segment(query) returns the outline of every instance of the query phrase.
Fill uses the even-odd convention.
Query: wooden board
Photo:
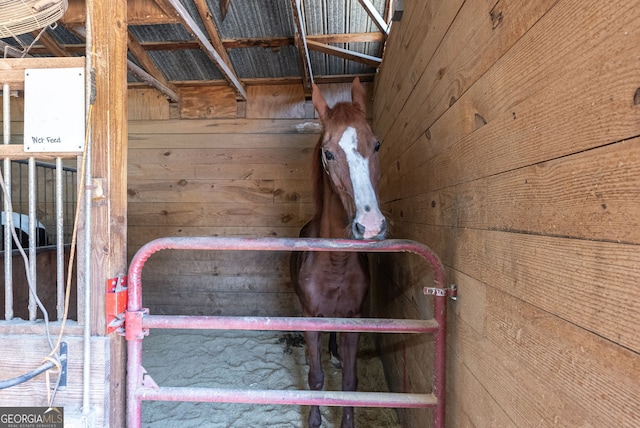
[[[152,88],[133,88],[128,90],[128,120],[134,121],[137,120],[158,120],[170,118],[170,108],[168,100],[158,91]]]
[[[189,121],[132,122],[130,135],[128,196],[129,258],[146,242],[162,236],[297,236],[300,228],[313,215],[310,173],[310,155],[318,139],[319,127],[316,120],[264,119],[193,120]],[[144,269],[145,304],[155,313],[242,315],[292,315],[300,313],[297,297],[289,285],[288,253],[235,253],[221,254],[214,252],[170,251],[152,255]],[[269,104],[251,104],[251,97],[248,101],[248,115],[271,115]],[[272,107],[279,106],[282,100],[274,100]]]
[[[374,127],[383,139],[381,153],[383,210],[389,214],[393,236],[418,240],[433,247],[447,266],[448,282],[458,285],[458,301],[449,304],[447,426],[637,426],[640,413],[637,382],[640,339],[637,330],[640,296],[635,290],[638,253],[638,152],[640,131],[637,96],[638,43],[628,37],[640,34],[639,1],[602,3],[561,0],[518,5],[500,1],[466,2],[456,11],[431,2],[393,30],[386,47],[403,46],[385,54],[401,67],[382,67],[376,86]],[[372,293],[372,307],[394,315],[414,315],[418,299],[402,284],[426,275],[416,262],[394,256],[375,265],[381,274]],[[392,386],[405,385],[406,374],[426,370],[406,357],[406,349],[384,337],[381,344]],[[426,416],[400,410],[405,426],[423,426]],[[433,25],[425,26],[434,10],[441,32]],[[406,56],[402,49],[425,53]],[[419,49],[410,40],[426,40]]]
[[[40,335],[22,334],[0,335],[1,348],[12,350],[0,354],[0,363],[3,380],[22,375],[40,366],[50,351],[44,332],[40,329]],[[104,337],[91,337],[90,405],[95,418],[95,426],[108,426],[109,417],[105,413],[110,395],[109,380],[110,360],[109,339]],[[59,389],[56,395],[55,405],[64,407],[66,416],[81,414],[83,379],[83,336],[66,335],[64,339],[68,345],[68,383],[66,389]],[[0,401],[3,406],[11,407],[48,406],[45,375],[41,374],[30,381],[8,389],[0,390]],[[52,381],[56,379],[56,375],[51,376]]]
[[[237,114],[236,97],[235,92],[231,87],[221,86],[215,86],[211,87],[179,88],[180,100],[180,117],[184,119],[232,118],[236,118]]]
[[[258,118],[262,119],[271,118],[305,118],[305,100],[304,87],[299,84],[294,85],[281,85],[251,86],[247,87],[246,117],[251,119]]]

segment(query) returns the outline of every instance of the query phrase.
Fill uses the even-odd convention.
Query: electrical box
[[[72,152],[84,150],[85,134],[85,68],[51,68],[49,69],[25,69],[24,98],[24,150],[28,152]]]

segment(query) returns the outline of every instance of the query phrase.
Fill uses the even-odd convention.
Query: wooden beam
[[[42,44],[49,52],[55,56],[60,57],[70,57],[71,55],[68,51],[55,40],[49,33],[47,28],[40,36],[39,40]],[[31,33],[34,37],[38,37],[39,31],[34,31]]]
[[[384,35],[386,38],[389,34],[389,27],[381,15],[373,5],[370,0],[358,0],[367,13],[374,23]]]
[[[24,69],[29,68],[60,68],[85,67],[85,57],[65,57],[43,58],[36,58],[28,56],[25,58],[10,58],[0,59],[0,76],[2,83],[6,83],[10,85],[11,90],[24,90]]]
[[[316,76],[314,80],[316,84],[327,83],[351,83],[355,77],[359,77],[361,82],[373,82],[376,73],[366,73],[364,74],[352,74],[336,75]],[[293,77],[271,78],[251,78],[243,79],[243,84],[246,86],[261,85],[259,86],[275,85],[302,84],[302,76]],[[178,88],[193,87],[226,86],[227,82],[223,80],[190,80],[186,81],[174,81],[173,84]],[[147,84],[138,82],[136,83],[129,83],[130,88],[140,87]]]
[[[298,49],[301,62],[301,67],[303,78],[303,82],[306,94],[311,94],[311,84],[314,83],[314,79],[308,50],[305,26],[302,16],[300,0],[291,0],[292,8],[294,19],[294,23],[296,27],[295,38],[295,44]]]
[[[160,91],[163,94],[170,100],[176,103],[180,102],[180,97],[172,84],[166,85],[156,79],[151,75],[131,61],[127,59],[127,67],[128,71],[135,75],[149,85]]]
[[[294,37],[272,37],[268,38],[248,38],[226,39],[221,40],[224,50],[256,47],[271,48],[294,45],[295,41]],[[326,44],[333,43],[372,42],[385,42],[384,36],[379,32],[369,32],[365,33],[330,34],[316,35],[306,35],[307,40],[314,41]],[[198,50],[201,46],[195,41],[153,41],[151,42],[138,42],[141,47],[146,51],[173,51],[187,49]],[[84,43],[81,44],[58,44],[64,49],[71,54],[85,52],[86,47]],[[33,54],[48,54],[47,48],[41,44],[36,44],[29,50]],[[83,38],[84,38],[84,32],[81,36],[76,30],[77,27],[67,27],[67,30]],[[8,44],[1,42],[0,47],[1,48]]]
[[[230,70],[232,71],[234,75],[237,75],[223,43],[221,39],[217,28],[213,20],[212,14],[205,0],[194,0],[196,6],[202,21],[213,46],[216,51]],[[229,4],[227,3],[227,9]]]
[[[255,47],[274,48],[295,45],[295,37],[270,37],[268,38],[248,38],[222,39],[221,42],[223,50]],[[369,32],[365,33],[328,34],[324,35],[307,35],[305,39],[327,44],[330,43],[374,42],[385,42],[384,36],[378,32]],[[173,41],[169,42],[161,41],[139,43],[146,50],[163,50],[168,51],[184,49],[198,49],[200,46],[195,41]],[[38,46],[33,47],[38,49]]]
[[[91,108],[90,125],[91,147],[90,156],[92,183],[86,183],[87,186],[100,185],[102,189],[101,193],[93,192],[90,208],[91,214],[90,229],[82,231],[91,237],[90,253],[82,255],[91,259],[90,288],[91,317],[84,322],[90,322],[92,336],[106,336],[106,309],[104,287],[105,280],[127,274],[127,208],[128,198],[127,189],[128,129],[127,98],[127,3],[118,1],[87,1],[87,20],[92,30],[87,32],[91,45],[96,53],[87,52],[95,81],[95,98]],[[110,372],[108,379],[109,396],[104,401],[108,403],[105,415],[110,427],[125,426],[125,404],[126,341],[116,334],[110,334],[109,339]],[[78,259],[78,266],[84,266]]]
[[[226,17],[230,4],[230,0],[220,0],[220,8],[222,20],[224,20]]]
[[[224,39],[220,40],[225,50],[256,47],[273,48],[285,46],[295,45],[295,41],[294,37],[270,37],[268,38],[244,38]],[[328,34],[316,35],[306,35],[306,39],[326,44],[331,43],[374,42],[384,42],[385,40],[382,34],[378,32],[369,32],[365,33]],[[195,41],[156,41],[138,42],[146,51],[172,51],[186,49],[200,49],[200,45]],[[61,47],[71,53],[84,53],[85,49],[85,43],[80,44],[60,44]],[[30,52],[34,54],[44,54],[46,48],[41,44],[36,44],[31,48]],[[74,28],[66,28],[70,31],[75,33]]]
[[[129,59],[127,63],[128,70],[155,88],[159,90],[173,102],[179,102],[179,97],[175,88],[172,84],[168,82],[161,71],[148,55],[146,51],[140,44],[132,33],[128,30],[128,49],[131,54],[135,56],[140,63],[142,68],[138,66]]]
[[[376,68],[380,66],[381,62],[381,59],[376,57],[341,48],[340,48],[309,40],[307,42],[309,48],[324,53],[364,64],[368,66]]]
[[[247,100],[247,93],[239,79],[233,70],[231,70],[200,28],[193,18],[179,0],[166,0],[171,4],[182,20],[187,29],[192,33],[205,52],[215,63],[225,77],[243,100]],[[155,0],[158,2],[162,0]]]
[[[174,102],[179,102],[180,98],[175,87],[165,79],[162,73],[148,56],[143,48],[139,46],[132,34],[128,31],[128,49],[143,65],[149,69],[154,70],[155,76],[149,73],[131,61],[127,59],[127,70],[142,80],[147,84],[155,88],[164,94],[169,99]],[[78,36],[82,38],[86,38],[86,29],[81,26],[75,26],[72,31]]]

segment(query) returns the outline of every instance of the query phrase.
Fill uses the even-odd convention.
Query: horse
[[[312,85],[312,101],[323,130],[312,156],[315,204],[316,211],[312,219],[301,228],[300,237],[313,238],[330,238],[383,240],[387,235],[387,222],[379,207],[377,191],[380,174],[378,154],[381,145],[366,118],[366,102],[365,91],[357,77],[351,85],[352,102],[340,102],[330,108],[317,86]],[[290,266],[292,283],[301,303],[303,317],[361,318],[363,304],[368,292],[370,279],[367,254],[351,252],[296,252],[291,255]],[[357,387],[357,374],[356,361],[359,333],[341,332],[337,345],[335,332],[330,334],[329,349],[332,358],[339,359],[342,369],[342,390],[355,391]],[[321,390],[325,381],[321,361],[322,333],[304,332],[309,367],[308,382],[310,390]],[[311,406],[308,421],[309,428],[318,428],[322,422],[319,406]],[[347,428],[354,427],[354,407],[344,407],[341,426]]]
[[[20,244],[24,248],[28,248],[29,242],[29,219],[28,215],[12,212],[11,220]],[[49,238],[45,226],[40,222],[36,220],[36,247],[45,246],[49,245]],[[0,229],[2,229],[1,235],[0,250],[4,250],[4,234],[7,223],[4,210],[0,214]],[[12,248],[17,249],[18,247],[15,241],[12,238]]]

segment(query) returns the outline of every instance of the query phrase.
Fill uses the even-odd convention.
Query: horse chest
[[[369,283],[368,269],[362,257],[354,253],[331,257],[331,253],[316,253],[307,258],[301,269],[298,292],[306,307],[315,315],[347,317],[360,313],[360,308],[368,291]]]

